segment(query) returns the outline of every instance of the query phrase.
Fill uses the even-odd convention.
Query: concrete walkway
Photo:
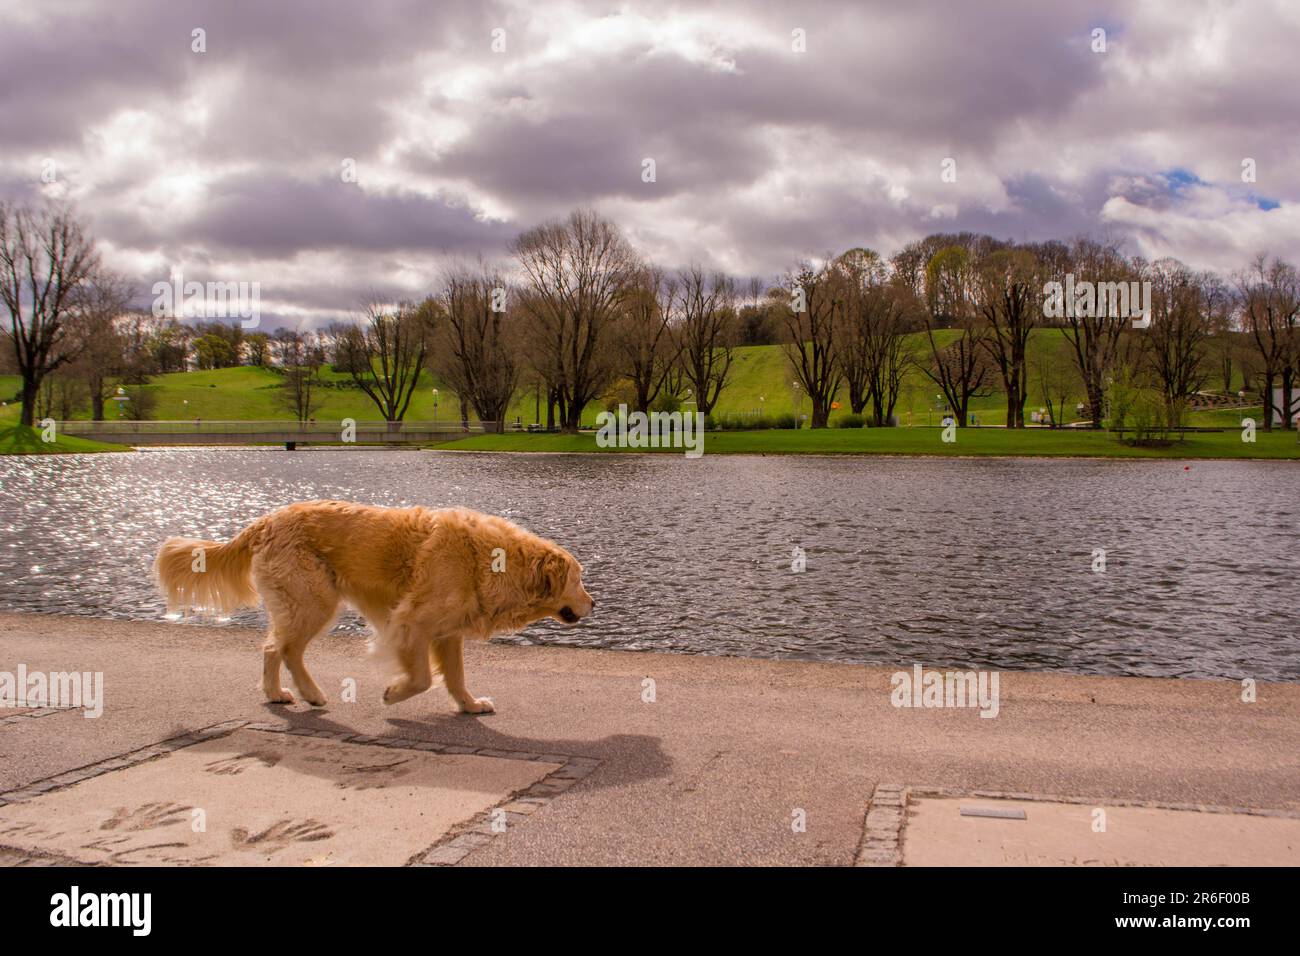
[[[864,844],[864,820],[877,787],[949,794],[1060,795],[1103,807],[1151,803],[1260,809],[1294,827],[1300,814],[1300,684],[1260,684],[1257,703],[1243,703],[1235,682],[1083,677],[1003,672],[999,716],[985,720],[974,710],[894,708],[890,701],[890,668],[475,644],[466,648],[470,690],[494,698],[499,713],[485,717],[456,716],[441,688],[387,709],[379,701],[386,677],[366,655],[361,637],[336,633],[315,642],[307,662],[332,701],[325,708],[267,706],[257,690],[262,634],[247,630],[0,613],[0,671],[103,671],[104,716],[89,720],[74,712],[20,716],[0,709],[0,794],[21,792],[0,815],[56,815],[57,803],[148,759],[177,760],[206,727],[211,734],[313,735],[364,748],[388,743],[433,754],[536,761],[539,769],[520,774],[493,768],[491,786],[478,786],[474,765],[464,765],[465,788],[492,794],[429,828],[427,862],[469,864],[853,864]],[[293,780],[282,776],[265,784],[268,804]],[[285,758],[281,774],[299,773],[309,756]],[[429,789],[431,817],[451,798]],[[335,811],[329,826],[347,836],[348,817]],[[347,680],[356,682],[356,703],[339,701]],[[445,787],[451,764],[426,770]],[[38,796],[23,789],[64,773]],[[1118,858],[1143,863],[1139,848],[1121,849]],[[249,787],[242,799],[259,810],[258,787]],[[1201,862],[1219,863],[1210,840]],[[65,848],[68,859],[82,859],[73,840]],[[364,858],[341,845],[339,860]],[[171,747],[141,750],[181,736]],[[123,791],[120,778],[105,790]]]

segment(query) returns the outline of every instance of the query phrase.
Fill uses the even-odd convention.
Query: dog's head
[[[530,570],[530,584],[537,601],[537,609],[542,616],[549,616],[567,624],[575,624],[590,613],[596,604],[581,582],[582,567],[566,550],[554,545],[549,545],[547,550],[532,559]]]

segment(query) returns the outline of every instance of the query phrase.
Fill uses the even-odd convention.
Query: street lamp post
[[[432,389],[434,413],[434,430],[436,433],[437,427],[438,414],[437,414],[439,390],[436,388]]]

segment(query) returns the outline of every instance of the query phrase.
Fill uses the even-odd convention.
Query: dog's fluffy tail
[[[228,612],[242,606],[257,606],[259,597],[249,574],[252,557],[250,527],[228,543],[177,537],[167,539],[160,549],[154,565],[156,576],[171,612],[193,609]]]

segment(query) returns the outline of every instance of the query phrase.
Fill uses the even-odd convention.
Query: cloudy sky
[[[1235,270],[1260,249],[1300,261],[1300,5],[1291,0],[1100,2],[671,3],[491,2],[449,0],[0,0],[0,197],[29,203],[45,196],[74,201],[98,238],[106,261],[138,281],[141,305],[151,301],[150,285],[179,271],[187,281],[259,281],[264,325],[318,323],[353,312],[368,292],[410,297],[431,289],[447,259],[501,258],[520,229],[587,205],[616,220],[643,254],[670,268],[696,261],[742,276],[773,277],[796,260],[865,244],[887,253],[928,232],[970,229],[1014,239],[1068,238],[1083,233],[1126,237],[1132,253],[1176,256],[1197,267]],[[1253,160],[1254,182],[1242,181],[1245,160]]]

